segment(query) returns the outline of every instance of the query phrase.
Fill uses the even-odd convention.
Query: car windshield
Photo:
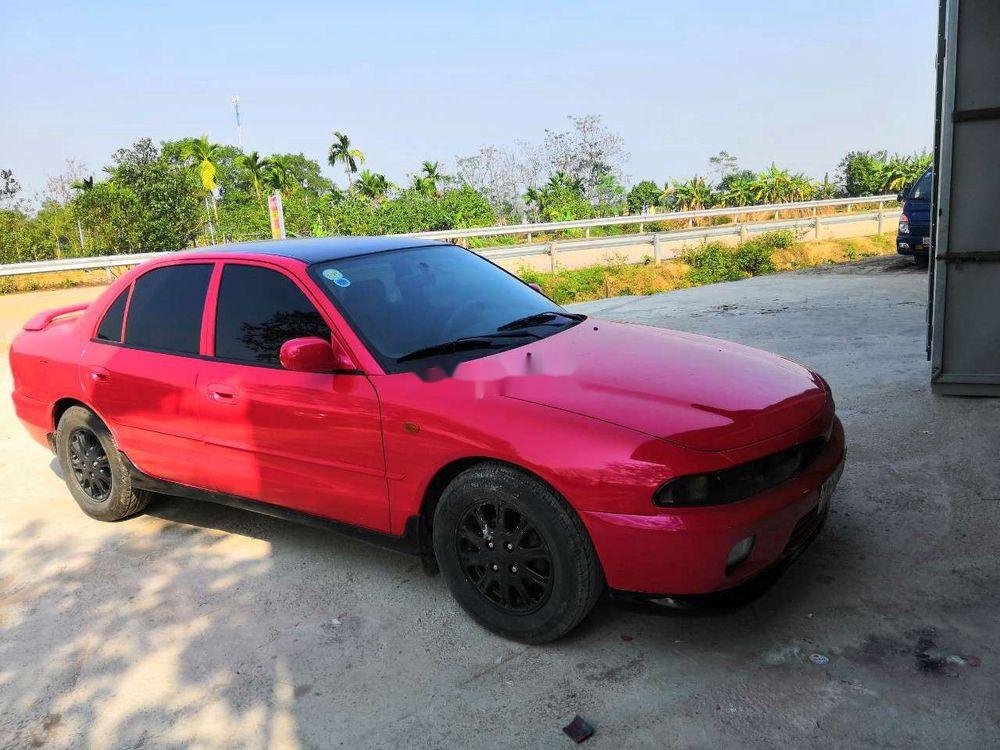
[[[418,369],[430,360],[447,359],[454,363],[521,345],[566,329],[584,317],[569,313],[510,274],[472,252],[453,245],[434,245],[349,257],[310,266],[310,273],[385,368],[392,372]]]
[[[932,187],[932,173],[929,169],[921,176],[915,184],[911,192],[909,197],[913,199],[930,199]]]

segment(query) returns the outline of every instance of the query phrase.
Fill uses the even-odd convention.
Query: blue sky
[[[705,174],[708,156],[727,148],[746,167],[763,168],[771,161],[822,178],[849,148],[882,148],[904,152],[930,147],[932,136],[936,0],[871,0],[644,2],[376,2],[146,2],[99,0],[93,3],[36,1],[14,3],[3,11],[0,42],[6,60],[0,68],[0,168],[12,168],[28,192],[36,190],[71,157],[99,172],[115,149],[147,135],[158,141],[202,133],[219,142],[235,142],[231,95],[240,94],[245,147],[263,152],[300,152],[324,162],[332,130],[344,130],[367,155],[369,167],[399,181],[427,158],[449,162],[484,145],[541,140],[545,129],[565,128],[567,115],[597,114],[624,138],[631,156],[626,171],[633,181]]]

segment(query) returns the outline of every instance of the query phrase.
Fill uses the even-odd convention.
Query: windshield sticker
[[[322,272],[323,277],[331,281],[338,286],[343,287],[349,287],[351,282],[337,269],[327,269]]]

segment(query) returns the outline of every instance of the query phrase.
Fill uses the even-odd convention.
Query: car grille
[[[794,528],[786,545],[783,554],[789,554],[797,550],[808,543],[811,539],[819,530],[825,518],[825,509],[822,513],[817,505],[808,513],[799,520]]]

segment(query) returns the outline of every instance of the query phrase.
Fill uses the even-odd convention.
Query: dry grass
[[[111,268],[111,276],[103,269],[72,271],[65,271],[17,276],[0,277],[0,294],[24,292],[82,286],[98,286],[107,284],[128,269],[124,267]]]
[[[827,264],[850,261],[894,252],[893,235],[883,235],[845,239],[811,241],[798,243],[790,248],[777,250],[771,255],[776,271],[791,270]]]
[[[634,265],[626,264],[622,258],[610,256],[605,264],[575,269],[561,269],[554,273],[544,273],[524,268],[517,274],[526,280],[538,283],[548,297],[559,303],[579,302],[617,296],[646,295],[690,287],[696,283],[691,274],[691,266],[678,258],[658,264],[651,262]],[[894,252],[894,234],[884,234],[880,236],[797,242],[786,248],[776,248],[770,256],[775,271],[784,271],[855,260]]]

